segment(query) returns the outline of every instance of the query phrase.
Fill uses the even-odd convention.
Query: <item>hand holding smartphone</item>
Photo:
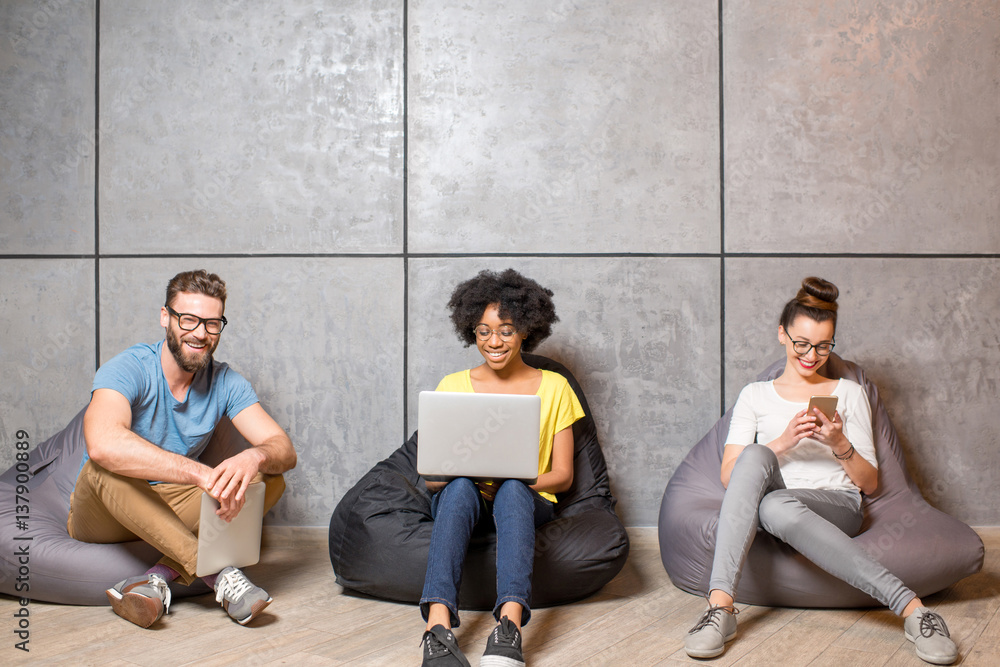
[[[835,416],[838,402],[838,397],[834,395],[813,395],[810,399],[807,409],[807,415],[815,416],[814,408],[818,408],[830,421],[833,421]]]

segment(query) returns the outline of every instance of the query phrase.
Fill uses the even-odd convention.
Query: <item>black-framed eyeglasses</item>
[[[203,323],[205,327],[206,333],[213,335],[219,335],[228,323],[225,317],[217,318],[201,318],[193,314],[179,313],[169,306],[165,306],[170,314],[178,318],[178,324],[181,329],[185,331],[194,331]]]
[[[486,341],[490,339],[495,332],[503,341],[510,341],[517,332],[514,326],[507,325],[503,325],[498,329],[493,329],[483,323],[474,327],[474,332],[478,339],[482,341]]]
[[[807,341],[800,341],[792,340],[793,351],[794,350],[796,354],[803,356],[807,355],[814,348],[819,356],[828,356],[832,351],[835,346],[835,343],[825,343],[813,344]]]

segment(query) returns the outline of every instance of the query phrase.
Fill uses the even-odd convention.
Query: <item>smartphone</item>
[[[818,408],[828,419],[832,421],[835,415],[838,402],[838,397],[834,395],[815,395],[810,398],[807,410],[807,414],[814,415],[813,409]]]

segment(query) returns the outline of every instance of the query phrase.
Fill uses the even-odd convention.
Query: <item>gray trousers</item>
[[[775,453],[764,445],[751,444],[741,452],[734,466],[721,509],[710,586],[710,590],[720,590],[734,597],[745,560],[759,526],[788,544],[822,569],[877,599],[898,615],[916,595],[850,538],[860,530],[863,518],[859,492],[846,490],[786,489]]]

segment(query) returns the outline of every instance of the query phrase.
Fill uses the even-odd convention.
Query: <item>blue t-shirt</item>
[[[206,447],[216,426],[224,415],[232,418],[248,407],[258,402],[258,398],[249,382],[225,363],[214,361],[196,374],[184,400],[179,402],[171,393],[161,365],[161,354],[164,340],[154,345],[140,344],[131,347],[117,355],[100,367],[94,378],[93,390],[106,388],[115,390],[127,398],[132,408],[131,430],[141,437],[165,450],[196,460]]]

